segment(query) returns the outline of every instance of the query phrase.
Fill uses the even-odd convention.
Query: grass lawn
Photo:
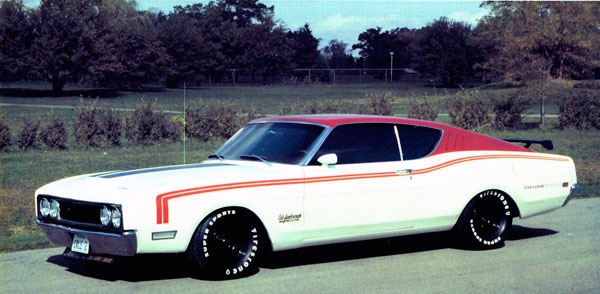
[[[113,170],[121,170],[183,163],[183,142],[148,146],[134,146],[124,141],[123,147],[84,150],[75,148],[62,151],[43,149],[24,152],[12,145],[9,153],[0,153],[0,252],[52,246],[35,224],[33,195],[36,188],[46,183],[72,175]],[[425,87],[421,84],[403,82],[392,84],[308,85],[286,86],[213,86],[185,89],[185,95],[187,103],[201,99],[207,102],[214,100],[227,101],[240,112],[251,104],[257,106],[263,115],[275,115],[281,113],[283,107],[292,106],[297,114],[304,105],[325,99],[342,101],[356,106],[367,103],[366,92],[392,92],[394,97],[393,108],[394,115],[406,115],[410,98],[426,97],[436,105],[440,113],[447,113],[446,98],[456,93],[459,89],[443,90]],[[53,114],[63,117],[67,124],[72,125],[74,111],[67,106],[75,107],[82,103],[100,103],[113,108],[132,109],[143,99],[155,101],[162,110],[183,111],[184,89],[161,89],[145,92],[134,92],[80,89],[75,87],[66,88],[66,94],[59,97],[48,97],[48,92],[44,85],[22,84],[0,89],[0,104],[39,105],[44,107],[0,106],[0,117],[4,114],[13,135],[13,145],[18,130],[24,118],[45,120]],[[550,152],[573,157],[577,167],[579,184],[583,185],[578,197],[600,197],[600,131],[560,130],[556,128],[557,122],[556,118],[549,118],[546,130],[535,128],[519,131],[506,131],[488,130],[482,131],[496,137],[519,137],[552,139],[556,149]],[[202,143],[188,140],[185,147],[186,151],[185,162],[190,163],[201,161],[218,148],[222,141]],[[547,105],[548,113],[557,113],[556,98],[550,97]],[[439,116],[438,121],[448,123],[448,116]],[[536,107],[532,107],[531,113],[536,113]],[[71,138],[68,146],[74,146]]]

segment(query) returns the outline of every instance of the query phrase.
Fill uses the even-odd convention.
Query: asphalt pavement
[[[180,255],[154,255],[108,264],[96,262],[79,262],[62,256],[63,249],[59,248],[0,254],[0,293],[142,293],[397,293],[600,293],[600,198],[573,200],[565,207],[551,213],[522,220],[516,218],[512,234],[502,249],[484,251],[472,251],[454,248],[447,241],[447,233],[431,234],[317,247],[274,253],[263,264],[258,273],[238,280],[216,281],[191,276]]]

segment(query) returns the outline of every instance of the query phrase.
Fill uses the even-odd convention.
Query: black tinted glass
[[[267,161],[272,162],[291,164],[298,164],[324,129],[322,126],[296,123],[259,123],[246,126],[230,140],[223,145],[217,152],[218,155],[228,159],[244,159],[250,156],[263,158]]]
[[[440,130],[424,127],[408,125],[399,125],[397,126],[402,148],[404,160],[409,160],[421,158],[431,153],[437,144],[441,134]]]
[[[336,127],[329,135],[311,162],[310,165],[318,165],[317,158],[326,154],[333,153],[337,155],[338,159],[338,164],[344,164],[378,162],[389,161],[400,161],[400,155],[393,124],[350,124]]]

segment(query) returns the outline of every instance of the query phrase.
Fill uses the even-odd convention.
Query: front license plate
[[[71,250],[74,252],[82,253],[84,254],[88,254],[89,252],[89,241],[85,235],[75,234],[74,236],[72,245]]]

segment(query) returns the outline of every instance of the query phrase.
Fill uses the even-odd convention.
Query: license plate
[[[75,234],[74,236],[72,245],[71,250],[74,252],[82,253],[84,254],[88,254],[89,252],[89,241],[85,235]]]

